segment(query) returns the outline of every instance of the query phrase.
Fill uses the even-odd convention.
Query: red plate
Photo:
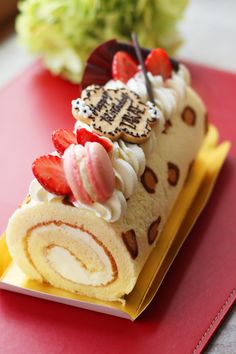
[[[48,353],[52,354],[77,352],[81,354],[94,353],[156,353],[167,354],[200,353],[236,298],[236,282],[235,278],[236,260],[235,234],[236,176],[235,145],[224,167],[206,209],[198,220],[187,241],[178,255],[154,301],[135,323],[105,315],[0,290],[0,352],[6,354],[19,353]],[[9,216],[27,193],[29,182],[32,178],[31,163],[36,156],[47,153],[53,148],[51,142],[51,132],[57,128],[72,128],[74,123],[72,118],[70,101],[80,94],[78,87],[58,78],[53,77],[37,63],[26,71],[0,93],[1,121],[1,147],[0,151],[1,165],[1,217],[0,221],[1,231],[4,231]],[[201,95],[209,108],[210,120],[220,128],[221,138],[235,140],[235,106],[236,76],[231,74],[190,64],[194,85]]]

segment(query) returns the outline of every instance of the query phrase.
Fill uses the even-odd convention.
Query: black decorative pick
[[[132,39],[137,57],[144,75],[146,88],[149,98],[149,100],[155,104],[154,97],[151,84],[149,78],[148,78],[144,63],[140,47],[138,41],[137,36],[135,32],[133,32],[132,35]]]

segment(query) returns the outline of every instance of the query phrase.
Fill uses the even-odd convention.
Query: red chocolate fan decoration
[[[131,44],[119,42],[115,39],[113,39],[99,45],[90,55],[87,61],[84,72],[81,82],[81,86],[82,90],[88,86],[94,84],[103,85],[112,78],[111,68],[114,54],[120,51],[126,52],[130,55],[138,62],[134,46]],[[140,48],[144,61],[150,52],[150,49]],[[178,72],[179,65],[177,61],[171,58],[170,59],[171,63],[174,70]]]

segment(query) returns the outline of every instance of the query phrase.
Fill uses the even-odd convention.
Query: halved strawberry
[[[119,51],[114,55],[112,63],[112,75],[113,79],[123,81],[121,82],[127,83],[129,79],[135,75],[138,71],[138,67],[136,62],[135,61],[130,55],[125,52],[121,51]]]
[[[100,137],[95,133],[91,132],[84,128],[81,128],[77,129],[77,143],[80,144],[84,146],[86,142],[97,142],[101,144],[106,150],[109,153],[112,149],[112,143],[111,143],[107,140]]]
[[[66,178],[64,173],[63,162],[62,158],[52,155],[46,155],[38,158],[33,162],[32,166],[32,170],[34,175],[42,186],[48,191],[57,195],[71,195],[71,189],[67,183]]]
[[[55,147],[55,148],[60,155],[63,155],[64,151],[72,144],[76,144],[77,143],[76,136],[73,132],[67,129],[58,129],[60,130],[55,130],[52,134],[52,140]]]
[[[163,78],[165,80],[171,77],[172,67],[170,60],[166,52],[161,48],[157,48],[153,50],[152,50],[150,54],[146,57],[145,64],[146,70],[150,72],[154,75],[161,75]]]

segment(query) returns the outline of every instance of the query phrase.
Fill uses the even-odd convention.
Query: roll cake
[[[75,98],[72,102],[72,113],[76,120],[74,130],[58,129],[51,135],[56,152],[37,158],[33,163],[32,169],[35,176],[29,187],[29,195],[23,204],[10,218],[6,234],[7,243],[11,254],[16,263],[29,278],[72,292],[108,301],[124,301],[125,295],[131,292],[146,261],[157,242],[158,238],[183,187],[206,134],[207,126],[207,111],[201,99],[191,86],[190,76],[186,67],[181,64],[174,67],[173,62],[161,48],[153,50],[146,56],[145,67],[153,96],[151,101],[148,93],[144,74],[134,57],[124,51],[117,51],[111,60],[112,77],[103,84],[94,80],[92,84],[84,88],[80,98]]]

